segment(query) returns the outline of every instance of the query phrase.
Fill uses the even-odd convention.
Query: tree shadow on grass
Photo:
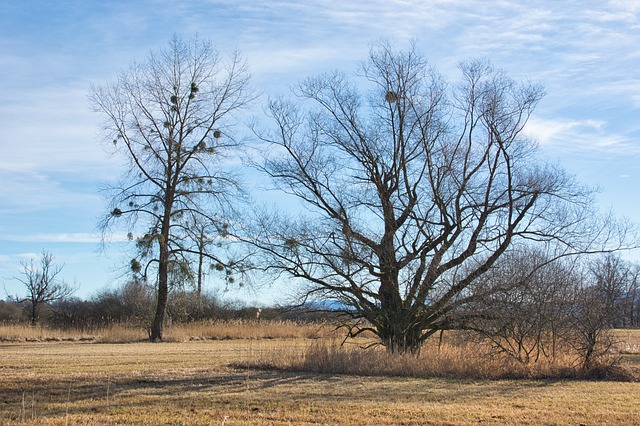
[[[298,383],[315,379],[304,374],[280,373],[265,371],[232,371],[228,373],[175,374],[180,378],[153,377],[117,378],[92,379],[66,377],[57,382],[35,378],[25,378],[21,382],[6,383],[0,387],[0,418],[18,418],[25,407],[38,406],[37,412],[39,417],[59,416],[71,411],[76,414],[102,412],[115,403],[124,403],[131,409],[145,406],[150,398],[166,399],[169,404],[179,404],[193,399],[195,394],[200,394],[211,400],[217,398],[222,400],[251,392],[260,392],[283,386],[294,386]]]
[[[355,376],[328,374],[239,369],[220,372],[203,371],[197,372],[158,372],[156,376],[139,375],[131,378],[64,377],[58,383],[37,378],[30,378],[2,386],[0,401],[0,417],[4,419],[19,419],[24,413],[24,407],[36,406],[38,418],[59,418],[69,414],[76,415],[114,415],[114,407],[121,411],[149,410],[149,407],[172,408],[176,413],[187,412],[196,406],[210,409],[243,411],[241,407],[249,399],[255,401],[251,410],[261,410],[260,401],[272,401],[266,406],[275,407],[284,404],[308,403],[312,401],[320,403],[330,403],[337,400],[354,401],[358,398],[385,401],[402,400],[407,398],[428,401],[437,401],[443,398],[450,402],[489,395],[498,396],[518,394],[534,387],[548,386],[555,382],[551,380],[482,381],[438,379],[418,379],[395,377]],[[172,373],[179,377],[171,378]]]

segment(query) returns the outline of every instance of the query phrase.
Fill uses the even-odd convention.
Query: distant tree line
[[[38,325],[62,329],[90,330],[115,325],[148,329],[154,314],[156,291],[151,285],[139,280],[131,280],[116,288],[103,290],[93,297],[86,299],[67,297],[42,305]],[[218,320],[255,319],[257,310],[261,310],[260,319],[265,320],[284,320],[311,321],[327,315],[302,309],[289,307],[253,307],[241,301],[224,301],[215,295],[207,292],[198,294],[197,290],[173,290],[167,309],[167,320],[174,324],[179,324],[197,321]],[[9,324],[31,324],[30,312],[31,308],[29,301],[17,301],[9,297],[6,301],[0,301],[0,323]]]
[[[566,315],[573,315],[579,325],[591,321],[601,321],[604,328],[640,328],[640,264],[624,260],[619,255],[609,254],[592,258],[588,263],[568,262],[545,262],[541,253],[524,252],[506,257],[478,282],[471,291],[478,295],[473,303],[449,316],[449,328],[474,329],[488,335],[506,335],[515,329],[524,334],[542,334],[542,330],[554,330],[570,321]],[[69,295],[42,304],[39,324],[62,328],[106,326],[112,324],[125,324],[146,327],[153,316],[155,289],[143,280],[133,279],[115,288],[106,289],[87,299],[83,299]],[[240,301],[224,301],[212,293],[195,289],[176,288],[172,292],[171,302],[168,307],[168,316],[172,322],[179,323],[216,319],[254,319],[257,307],[249,306]],[[32,323],[32,307],[30,298],[9,297],[0,301],[0,323]],[[316,305],[309,305],[306,309],[262,306],[262,319],[312,319],[323,316],[321,312],[329,310],[332,305],[325,305],[323,309]],[[338,311],[341,305],[333,305]]]

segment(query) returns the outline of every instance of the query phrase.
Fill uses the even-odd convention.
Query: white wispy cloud
[[[84,243],[97,244],[102,242],[102,235],[99,233],[69,232],[71,233],[39,233],[27,235],[0,235],[0,240],[15,242],[43,243]],[[128,238],[126,233],[118,232],[120,233],[114,233],[107,238],[111,242],[127,242]]]
[[[543,147],[551,150],[558,149],[564,151],[582,152],[589,151],[595,151],[600,155],[608,156],[629,155],[640,155],[640,147],[626,136],[609,133],[606,129],[607,123],[602,120],[547,119],[536,117],[532,117],[527,124],[525,129],[526,133],[539,142]]]
[[[21,264],[26,263],[30,261],[39,259],[42,255],[42,253],[34,252],[15,252],[17,253],[4,254],[6,253],[0,254],[0,280],[3,281],[4,289],[7,290],[12,288],[16,289],[20,289],[23,285],[13,278],[19,275],[21,268]],[[15,289],[8,292],[8,294],[15,293]]]
[[[97,117],[90,112],[87,100],[88,84],[76,85],[24,91],[20,93],[10,90],[5,92],[8,101],[0,104],[0,121],[3,131],[0,137],[0,167],[15,167],[20,164],[42,170],[53,170],[62,171],[89,168],[95,173],[99,171],[95,168],[109,167],[109,161],[97,138]]]
[[[92,186],[84,187],[80,190],[72,188],[77,184],[82,184],[82,182],[73,183],[69,188],[53,176],[32,170],[24,170],[24,165],[15,166],[19,170],[12,170],[11,166],[1,165],[0,170],[0,178],[4,183],[0,188],[0,211],[34,211],[38,210],[43,211],[58,208],[65,210],[79,209],[84,210],[89,207],[94,207],[103,204],[103,200]]]

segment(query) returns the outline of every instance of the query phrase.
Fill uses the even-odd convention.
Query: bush
[[[218,318],[219,313],[222,309],[222,305],[218,298],[211,294],[207,293],[203,293],[199,295],[196,292],[182,291],[170,293],[167,311],[168,316],[174,323],[185,323]]]
[[[91,301],[87,301],[77,298],[71,298],[58,301],[50,305],[50,314],[47,321],[48,325],[52,327],[66,330],[74,328],[83,331],[90,329],[100,324],[95,314],[95,302]]]
[[[17,323],[27,319],[24,311],[20,306],[15,303],[2,301],[0,299],[0,322],[7,323]]]
[[[141,281],[135,280],[124,284],[120,287],[114,290],[105,290],[93,299],[93,321],[98,325],[106,325],[116,323],[127,323],[134,326],[142,326],[146,328],[150,323],[154,311],[155,303],[155,293],[153,287]]]

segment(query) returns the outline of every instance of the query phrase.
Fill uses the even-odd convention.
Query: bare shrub
[[[573,308],[572,287],[579,278],[573,272],[571,262],[554,261],[541,251],[526,249],[507,254],[490,270],[477,281],[472,289],[475,294],[473,301],[459,316],[465,319],[460,326],[477,332],[480,338],[489,342],[498,351],[523,364],[536,363],[542,358],[554,358],[564,331],[568,325],[567,313]]]
[[[0,299],[0,322],[5,323],[15,323],[19,322],[24,319],[24,311],[14,302],[8,301],[10,302],[2,301]]]
[[[308,372],[323,374],[342,374],[372,376],[393,376],[426,378],[435,377],[443,377],[461,379],[493,379],[588,378],[618,380],[636,380],[639,376],[628,368],[616,362],[616,358],[603,358],[602,361],[587,371],[575,363],[575,356],[570,352],[559,353],[554,359],[542,358],[536,363],[525,364],[502,352],[498,352],[488,344],[473,343],[475,339],[467,337],[449,339],[441,345],[433,344],[424,345],[419,355],[391,353],[379,346],[366,348],[366,341],[361,345],[342,345],[339,340],[327,339],[316,341],[302,348],[290,348],[286,350],[263,351],[252,360],[232,364],[236,367]]]
[[[615,337],[610,331],[618,321],[621,315],[621,310],[617,309],[617,305],[624,292],[626,286],[625,271],[618,256],[610,254],[593,259],[587,264],[582,277],[573,288],[571,306],[566,315],[567,325],[565,332],[565,338],[577,354],[580,363],[583,369],[589,371],[600,366],[609,364],[606,359],[614,351],[616,342]]]
[[[106,290],[102,292],[94,298],[94,317],[98,325],[105,326],[111,325],[116,323],[121,324],[127,324],[133,327],[147,327],[153,314],[154,288],[142,281],[138,280],[134,280],[124,284],[116,289]]]

